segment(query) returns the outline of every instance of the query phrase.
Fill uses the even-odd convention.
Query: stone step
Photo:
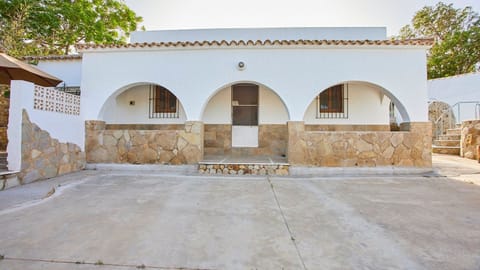
[[[460,147],[460,140],[435,140],[433,144],[436,146],[451,146]]]
[[[273,175],[282,176],[289,175],[289,164],[285,163],[234,163],[230,164],[226,163],[215,163],[201,162],[198,166],[198,172],[201,174],[229,175]]]
[[[446,134],[447,135],[461,135],[461,129],[456,128],[454,129],[447,129]]]
[[[443,154],[456,155],[460,155],[460,147],[450,146],[435,146],[435,144],[432,148],[433,153]]]
[[[1,170],[0,173],[0,191],[3,190],[20,185],[20,182],[18,178],[17,177],[18,171],[11,171]]]
[[[456,140],[460,141],[461,139],[461,135],[440,135],[438,139],[441,140]]]

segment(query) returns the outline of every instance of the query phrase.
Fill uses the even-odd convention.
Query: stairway
[[[448,129],[445,135],[440,135],[438,139],[439,140],[435,140],[432,147],[433,153],[445,154],[454,155],[460,155],[461,132],[461,129],[459,127],[452,129]]]

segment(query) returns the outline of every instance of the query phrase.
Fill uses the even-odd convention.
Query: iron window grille
[[[178,101],[175,95],[165,88],[157,85],[150,85],[149,92],[149,118],[179,118]]]
[[[316,119],[347,119],[349,115],[349,104],[348,100],[349,94],[349,89],[348,84],[340,84],[329,88],[323,91],[317,96],[316,101]]]

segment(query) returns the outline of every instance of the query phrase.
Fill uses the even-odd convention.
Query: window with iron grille
[[[321,92],[317,97],[317,102],[316,118],[348,118],[348,84],[340,84],[329,88]]]
[[[150,85],[149,104],[149,118],[179,118],[178,105],[178,101],[175,95],[165,88],[157,85]]]

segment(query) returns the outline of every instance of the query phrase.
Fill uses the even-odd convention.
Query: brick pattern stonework
[[[460,155],[466,158],[478,160],[479,158],[477,150],[480,145],[480,120],[472,120],[470,121],[463,121],[461,127],[461,142]]]
[[[72,172],[84,169],[85,165],[85,153],[81,151],[80,147],[72,143],[61,143],[56,139],[52,138],[48,132],[40,128],[35,124],[30,121],[27,112],[23,109],[22,122],[22,142],[21,149],[22,157],[20,173],[17,175],[22,184],[29,183],[41,179],[45,179]]]
[[[204,126],[202,122],[187,121],[184,125],[174,125],[179,129],[170,129],[170,128],[154,130],[150,129],[141,130],[131,129],[106,129],[106,125],[104,121],[86,121],[86,154],[88,163],[119,163],[142,164],[197,164],[203,157],[203,140]]]
[[[287,129],[287,125],[275,124],[271,124],[259,125],[259,132],[258,136],[259,143],[259,147],[255,148],[231,148],[232,140],[231,132],[232,133],[231,125],[217,124],[207,124],[205,127],[205,139],[204,143],[205,147],[205,155],[253,155],[274,155],[279,156],[286,155],[287,142],[288,138]]]
[[[231,175],[279,175],[284,176],[289,174],[289,166],[285,164],[199,164],[199,174],[208,174]]]
[[[391,130],[391,126],[389,125],[305,125],[305,130],[308,131],[389,131]]]
[[[425,123],[411,123],[401,126],[402,130],[408,130],[410,131],[388,132],[365,132],[359,131],[337,132],[305,131],[305,126],[303,122],[292,122],[288,123],[289,136],[288,149],[288,160],[291,165],[335,167],[354,167],[395,166],[418,167],[431,167],[431,125],[429,122]]]
[[[205,155],[224,155],[231,154],[232,134],[232,130],[231,125],[221,124],[205,124],[204,128],[205,132],[204,137],[204,143]]]

